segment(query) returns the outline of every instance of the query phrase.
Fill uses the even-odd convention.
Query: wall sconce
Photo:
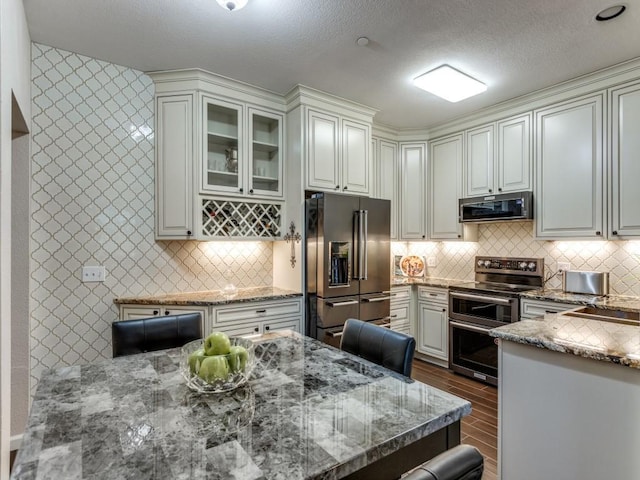
[[[291,259],[290,257],[291,268],[294,268],[296,263],[295,252],[295,243],[299,243],[301,240],[301,236],[299,232],[297,234],[295,231],[295,225],[293,221],[292,221],[289,228],[289,232],[282,237],[288,244],[291,240]]]

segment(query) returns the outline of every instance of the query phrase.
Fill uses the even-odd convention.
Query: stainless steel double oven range
[[[475,260],[475,282],[456,284],[449,286],[449,366],[453,371],[497,386],[498,372],[498,352],[497,341],[487,333],[493,328],[519,321],[519,299],[522,292],[542,287],[544,282],[544,258],[499,258],[478,256]]]

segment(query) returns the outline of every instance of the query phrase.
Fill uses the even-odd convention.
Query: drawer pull
[[[256,313],[260,314],[265,313],[266,313],[266,309],[262,309],[260,310],[256,310]]]
[[[387,300],[390,300],[391,298],[390,296],[386,296],[384,297],[365,298],[362,299],[363,302],[379,302]]]
[[[332,338],[336,338],[344,336],[343,335],[343,331],[338,331],[340,332],[328,332],[327,335],[328,336]]]
[[[429,295],[433,297],[436,297],[440,294],[434,293],[429,293]]]
[[[389,328],[390,330],[391,326],[391,323],[383,323],[385,324],[380,324],[377,326],[384,328]]]
[[[396,318],[399,316],[397,314],[393,314],[392,316],[391,314],[391,318]]]
[[[336,302],[326,302],[326,305],[330,307],[338,307],[358,304],[358,301],[354,300],[348,300],[350,301]]]

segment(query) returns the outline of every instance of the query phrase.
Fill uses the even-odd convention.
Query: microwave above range
[[[533,220],[533,199],[532,192],[528,191],[518,192],[460,199],[459,202],[459,222],[468,223],[515,221]]]

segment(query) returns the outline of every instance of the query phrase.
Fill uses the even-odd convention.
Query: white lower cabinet
[[[414,336],[411,324],[411,286],[400,286],[398,287],[393,287],[391,291],[390,312],[391,329]]]
[[[120,304],[120,320],[126,320],[173,315],[197,312],[202,314],[203,322],[203,336],[207,335],[213,331],[222,331],[231,336],[240,336],[289,329],[301,333],[303,316],[302,297],[260,302],[244,302],[213,306],[165,305]]]
[[[226,305],[212,308],[210,327],[206,330],[211,331],[216,330],[223,331],[230,335],[238,336],[256,334],[288,329],[302,333],[302,298],[300,298],[263,302],[252,302]]]
[[[427,287],[418,287],[417,330],[417,335],[416,339],[418,352],[435,358],[444,362],[448,362],[448,293],[447,289]],[[436,362],[440,364],[443,362]]]

